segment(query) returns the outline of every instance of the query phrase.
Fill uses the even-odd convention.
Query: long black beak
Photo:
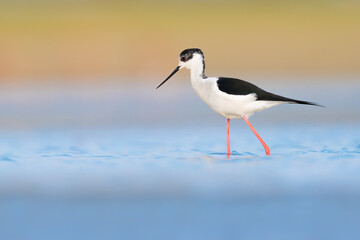
[[[179,71],[180,67],[179,65],[178,67],[176,67],[174,71],[159,85],[156,89],[157,89],[161,86],[168,80],[177,72]]]

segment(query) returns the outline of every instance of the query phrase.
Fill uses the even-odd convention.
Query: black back
[[[241,95],[256,94],[257,100],[257,101],[261,100],[270,101],[278,101],[294,103],[321,106],[317,104],[310,102],[292,99],[284,97],[274,94],[268,92],[260,88],[253,84],[240,79],[220,77],[217,82],[217,83],[219,90],[228,94],[235,95]]]

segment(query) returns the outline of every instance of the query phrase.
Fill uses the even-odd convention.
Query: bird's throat
[[[190,71],[191,75],[191,79],[192,81],[200,79],[202,79],[206,78],[205,73],[205,67],[204,62],[198,62],[198,63],[191,66]]]

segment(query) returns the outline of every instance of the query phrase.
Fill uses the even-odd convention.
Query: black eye
[[[184,62],[185,60],[186,62],[186,58],[184,56],[179,59]]]

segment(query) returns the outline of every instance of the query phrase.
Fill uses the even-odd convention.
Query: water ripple
[[[15,160],[8,155],[2,155],[4,156],[0,156],[0,161],[9,162],[15,162]]]

